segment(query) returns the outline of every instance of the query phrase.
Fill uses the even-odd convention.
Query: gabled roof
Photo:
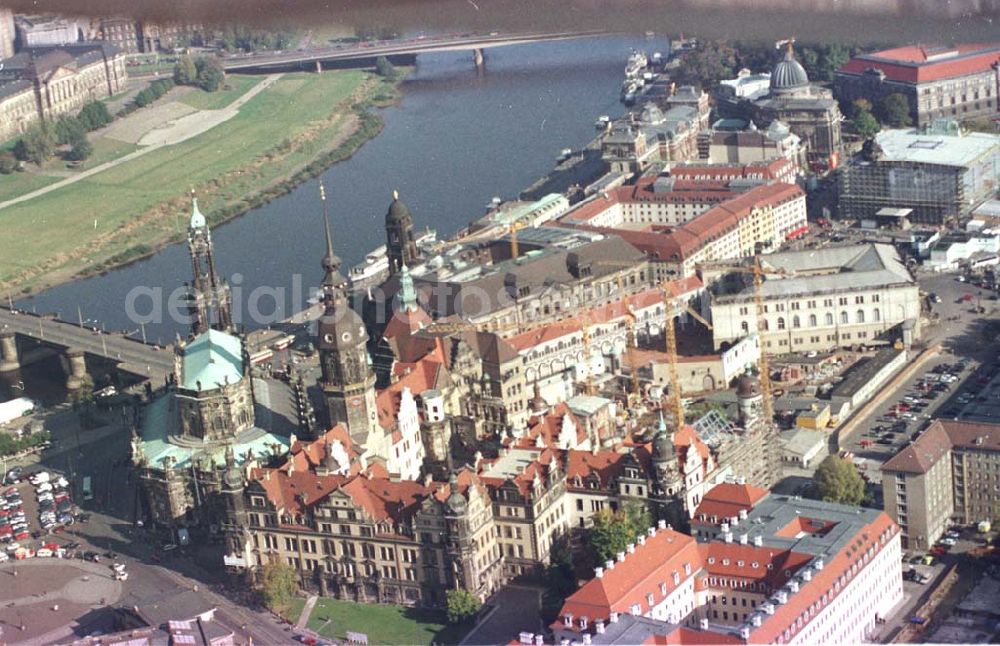
[[[905,447],[881,466],[881,471],[917,474],[927,473],[936,463],[942,459],[954,448],[959,448],[989,451],[1000,451],[1000,425],[946,420],[935,420],[913,443]]]

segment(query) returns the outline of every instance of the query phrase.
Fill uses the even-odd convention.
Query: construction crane
[[[665,338],[669,372],[671,383],[669,392],[670,408],[674,416],[676,428],[680,429],[684,423],[684,410],[679,379],[677,346],[676,341],[676,332],[674,320],[675,303],[669,288],[665,282],[664,287],[665,323]]]
[[[632,406],[641,399],[638,365],[635,358],[636,332],[635,334],[636,318],[631,308],[630,296],[625,292],[623,274],[617,276],[618,288],[621,293],[624,312],[628,332],[626,336],[626,360],[630,370],[632,390],[629,400]]]
[[[586,366],[586,380],[585,393],[592,396],[595,392],[591,347],[590,327],[591,323],[589,315],[584,311],[579,316],[581,325],[582,337],[584,348],[584,354]]]
[[[752,264],[748,266],[742,265],[724,265],[708,264],[704,268],[749,274],[753,277],[753,290],[755,307],[756,331],[760,348],[758,363],[758,376],[761,386],[765,419],[770,423],[773,419],[774,412],[770,379],[769,364],[763,336],[766,329],[766,320],[764,316],[764,307],[762,289],[763,275],[776,275],[784,277],[794,276],[794,273],[783,269],[767,269],[762,266],[759,248],[754,254]],[[702,266],[697,267],[701,270]]]
[[[519,255],[518,234],[519,230],[528,226],[528,223],[515,221],[509,224],[509,232],[511,239],[511,253],[512,259],[516,259]]]

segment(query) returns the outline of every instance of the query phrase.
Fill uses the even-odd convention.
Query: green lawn
[[[43,187],[53,183],[59,180],[59,178],[38,175],[27,172],[16,172],[10,175],[0,175],[0,202]]]
[[[348,631],[368,634],[368,643],[381,646],[429,644],[435,643],[457,644],[468,630],[469,626],[448,626],[444,611],[391,605],[365,604],[320,598],[312,612],[307,627],[327,638],[344,640]],[[293,623],[299,618],[304,603],[304,599],[296,599],[288,616]]]
[[[337,132],[340,123],[324,124],[299,151],[269,161],[264,154],[277,148],[285,139],[330,116],[340,104],[356,90],[368,74],[355,70],[313,74],[288,74],[243,106],[237,116],[193,139],[152,152],[144,156],[28,202],[0,210],[0,227],[6,234],[0,237],[0,283],[46,260],[45,273],[80,262],[62,256],[122,226],[152,208],[172,200],[184,199],[193,187],[208,187],[200,206],[211,219],[213,210],[243,200],[251,193],[311,161]],[[147,244],[176,234],[173,217],[165,216],[143,224],[103,246],[94,257],[88,257],[84,266],[142,243]],[[114,144],[101,142],[98,155],[110,154]],[[15,288],[25,286],[20,279]]]
[[[244,94],[257,84],[264,80],[263,76],[237,75],[226,75],[225,89],[210,93],[197,88],[180,98],[180,102],[199,109],[222,109]]]

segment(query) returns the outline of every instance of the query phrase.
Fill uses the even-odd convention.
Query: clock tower
[[[329,416],[330,427],[340,422],[345,424],[354,442],[367,446],[379,430],[375,398],[375,375],[367,351],[368,335],[361,317],[349,306],[346,295],[346,281],[339,271],[341,261],[334,253],[324,190],[321,186],[326,244],[326,254],[322,261],[324,276],[322,287],[323,314],[318,321],[316,347],[320,355],[321,375],[320,383]]]

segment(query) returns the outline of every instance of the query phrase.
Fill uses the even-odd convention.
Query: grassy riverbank
[[[381,119],[366,108],[373,102],[394,97],[394,88],[368,72],[352,70],[312,74],[287,74],[242,106],[236,116],[192,139],[157,150],[69,185],[0,211],[0,227],[6,232],[0,239],[0,290],[24,293],[132,261],[182,237],[190,207],[189,192],[194,189],[209,220],[215,224],[269,201],[350,154],[381,129]],[[254,83],[241,79],[235,83],[226,103],[246,92]],[[198,108],[219,108],[221,100],[211,96],[194,98]]]

